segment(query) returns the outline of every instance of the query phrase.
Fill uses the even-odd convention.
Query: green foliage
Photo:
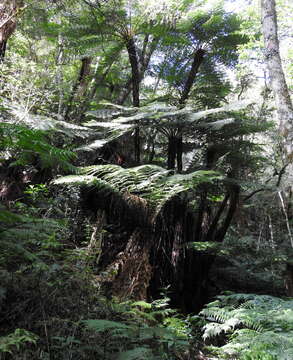
[[[152,359],[156,359],[152,354],[151,350],[149,348],[145,347],[139,347],[120,353],[120,354],[117,359],[118,360],[144,360],[145,358]]]
[[[0,354],[7,353],[12,354],[16,351],[14,350],[20,351],[22,347],[25,347],[28,343],[36,345],[39,337],[36,335],[24,329],[16,329],[14,332],[6,336],[0,337]]]
[[[116,311],[120,312],[120,317],[124,318],[124,322],[99,319],[84,320],[83,323],[89,328],[98,333],[103,333],[106,338],[106,359],[110,358],[110,354],[119,350],[118,355],[113,357],[118,360],[125,359],[141,359],[146,356],[150,359],[176,359],[176,353],[182,351],[186,351],[189,345],[188,338],[189,333],[188,328],[188,324],[180,318],[176,312],[168,307],[169,298],[163,298],[150,303],[142,302],[144,301],[122,303],[116,306]]]
[[[0,123],[0,137],[1,135],[0,148],[3,154],[4,150],[14,158],[18,158],[10,166],[32,164],[37,159],[41,168],[50,168],[58,166],[66,170],[74,171],[75,169],[71,162],[75,156],[72,151],[65,149],[61,149],[50,144],[47,138],[49,134],[45,131],[30,129],[24,126],[20,125],[5,123]]]
[[[53,360],[67,359],[73,356],[78,359],[93,359],[97,358],[112,359],[140,359],[146,356],[150,359],[177,359],[177,353],[188,350],[188,324],[169,307],[169,299],[164,298],[149,304],[143,301],[119,303],[105,299],[97,290],[98,285],[88,264],[88,256],[85,249],[85,256],[65,245],[67,235],[65,222],[45,217],[37,219],[36,214],[42,214],[36,206],[40,201],[45,202],[48,195],[46,186],[40,185],[29,186],[26,192],[32,202],[30,206],[17,202],[14,209],[7,210],[1,207],[0,216],[0,311],[8,323],[3,332],[8,334],[0,338],[0,352],[17,359],[27,356],[33,359],[48,359],[48,353]],[[19,327],[24,325],[28,330],[16,330],[13,334],[9,334],[10,327]],[[59,205],[47,199],[51,208]],[[27,307],[27,303],[35,303],[34,307]],[[10,307],[17,309],[11,313]]]
[[[247,217],[248,225],[245,229],[241,228],[232,227],[226,236],[224,242],[215,248],[217,257],[210,275],[214,282],[224,290],[241,291],[244,285],[246,290],[252,292],[266,292],[268,288],[274,294],[284,294],[284,273],[286,264],[292,257],[292,249],[285,230],[281,230],[284,225],[280,222],[285,220],[275,215],[276,207],[272,208],[274,219],[274,230],[276,234],[272,241],[270,233],[261,232],[265,227],[268,220],[268,208],[264,207],[264,200],[258,204],[256,197],[252,199],[253,206],[249,205],[243,210],[244,214],[256,213],[258,217],[251,220],[249,214]],[[267,194],[271,194],[270,190]]]
[[[219,174],[213,171],[200,170],[186,175],[173,174],[173,171],[165,169],[155,165],[143,165],[129,169],[125,169],[117,165],[98,165],[80,168],[80,172],[88,175],[67,176],[59,178],[54,181],[55,184],[88,185],[93,185],[102,190],[107,189],[111,192],[116,192],[136,194],[147,200],[156,207],[158,212],[167,201],[176,196],[184,195],[189,191],[195,190],[198,185],[202,183],[210,183],[217,179],[222,178]]]
[[[229,341],[224,345],[220,346],[209,346],[208,349],[225,358],[229,358],[237,356],[241,359],[276,359],[289,360],[292,356],[293,342],[292,344],[293,334],[293,300],[289,299],[284,299],[266,295],[242,294],[232,294],[228,295],[217,296],[217,300],[207,305],[205,309],[200,313],[208,321],[203,330],[204,332],[203,337],[205,340],[209,339],[213,344],[213,338],[218,338],[225,335]]]

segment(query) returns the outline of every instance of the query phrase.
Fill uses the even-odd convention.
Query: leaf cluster
[[[292,357],[292,331],[293,303],[292,299],[283,299],[266,295],[244,294],[231,294],[229,295],[221,295],[213,302],[207,305],[205,309],[199,313],[208,321],[203,330],[203,337],[205,340],[210,339],[213,344],[213,339],[225,334],[227,338],[226,344],[219,346],[211,346],[208,348],[224,358],[238,357],[241,359],[278,359],[287,360]]]

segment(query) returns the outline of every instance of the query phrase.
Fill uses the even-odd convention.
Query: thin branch
[[[270,189],[262,188],[254,191],[250,194],[246,196],[243,200],[244,202],[248,200],[256,194],[263,191],[269,190]]]
[[[276,184],[276,185],[278,188],[281,182],[282,178],[282,177],[285,173],[285,171],[287,167],[289,164],[285,164],[287,165],[284,165],[282,169],[280,171],[278,175],[278,180]]]
[[[288,214],[286,210],[283,197],[280,191],[278,191],[278,195],[280,199],[281,203],[285,218],[286,222],[286,224],[290,240],[292,249],[293,247],[293,238],[290,226]]]
[[[28,6],[26,5],[21,8],[19,8],[13,11],[11,15],[5,20],[1,23],[3,24],[0,24],[0,29],[5,26],[8,22],[17,16],[20,11],[25,10],[25,8]]]

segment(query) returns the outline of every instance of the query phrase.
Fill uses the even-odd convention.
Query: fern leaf
[[[149,359],[155,359],[153,356],[151,349],[147,347],[139,347],[123,352],[122,352],[118,355],[117,360],[145,360],[146,358]]]
[[[96,331],[97,332],[103,332],[107,330],[111,330],[116,329],[116,330],[129,329],[129,326],[123,323],[118,322],[114,321],[106,320],[100,319],[102,320],[96,319],[87,319],[89,320],[84,320],[82,321],[87,327],[92,329]]]

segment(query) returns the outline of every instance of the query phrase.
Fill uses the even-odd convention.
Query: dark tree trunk
[[[196,241],[200,241],[199,242],[204,240],[203,227],[204,215],[206,210],[207,198],[207,191],[205,185],[203,185],[201,190],[199,206],[198,211],[196,224],[195,231],[196,237]]]
[[[84,96],[86,92],[89,79],[90,71],[91,67],[92,59],[91,57],[86,57],[82,59],[82,64],[78,80],[77,85],[77,91],[76,93],[77,97],[82,97]]]
[[[235,213],[237,209],[238,203],[239,202],[240,186],[236,184],[231,186],[229,202],[229,206],[227,214],[223,224],[219,230],[217,232],[215,236],[215,241],[219,242],[223,241]]]
[[[123,105],[126,100],[130,94],[132,89],[132,78],[129,78],[126,83],[123,90],[119,96],[118,95],[117,104],[119,105]]]
[[[177,138],[174,136],[170,136],[168,140],[168,156],[167,165],[168,169],[175,169],[175,165],[177,146]]]
[[[129,37],[126,42],[126,46],[132,71],[132,88],[133,106],[138,107],[140,106],[139,91],[140,78],[139,71],[139,66],[136,48],[135,43],[133,37]],[[135,129],[134,136],[134,158],[137,165],[140,163],[140,130],[138,124]]]
[[[145,72],[148,67],[151,57],[155,49],[158,42],[157,38],[152,40],[150,47],[148,52],[147,50],[147,46],[149,42],[149,37],[148,34],[145,38],[141,57],[141,61],[140,65],[137,52],[133,36],[129,36],[126,40],[126,46],[128,54],[132,72],[131,78],[127,82],[124,90],[119,97],[117,103],[121,105],[125,102],[132,89],[133,106],[138,107],[140,106],[139,89],[140,83],[144,76]],[[137,125],[134,132],[134,158],[136,164],[140,164],[140,129],[138,125]]]
[[[204,49],[199,49],[194,53],[192,66],[187,79],[179,102],[180,104],[184,104],[187,99],[188,99],[190,92],[191,89],[195,81],[196,76],[198,72],[199,67],[203,61],[205,53]]]
[[[151,57],[156,48],[158,43],[158,39],[155,38],[149,43],[149,37],[147,34],[144,40],[144,43],[138,66],[139,66],[139,83],[143,80],[144,76],[145,73],[148,68]],[[126,100],[130,94],[132,90],[132,77],[127,80],[127,81],[124,87],[124,88],[118,97],[117,104],[122,105],[123,105]],[[149,49],[147,49],[147,45],[149,44]]]
[[[80,69],[78,78],[76,82],[73,87],[66,112],[65,116],[65,120],[68,120],[71,112],[74,105],[74,101],[78,99],[80,99],[84,96],[86,92],[89,79],[90,70],[92,59],[91,57],[86,57],[81,60],[81,67]]]
[[[286,295],[289,297],[293,297],[293,265],[289,263],[286,264],[285,279],[285,283]]]
[[[130,63],[132,72],[132,88],[133,106],[138,107],[140,106],[139,91],[140,76],[139,73],[139,66],[136,47],[135,44],[133,37],[129,37],[126,42],[126,46],[128,53]]]
[[[196,76],[198,72],[199,68],[202,63],[204,58],[205,52],[203,49],[198,49],[200,50],[195,51],[191,68],[182,93],[179,102],[180,105],[183,106],[188,98],[192,87],[195,81]],[[182,171],[182,164],[183,146],[183,142],[182,129],[178,129],[179,133],[175,146],[176,148],[176,156],[175,154],[177,161],[177,170],[180,174]],[[174,167],[175,169],[175,165],[174,163]]]
[[[5,57],[7,42],[11,35],[12,35],[16,28],[17,21],[17,17],[23,5],[23,0],[2,0],[0,6],[0,21],[1,25],[0,30],[0,62],[3,62]]]
[[[217,228],[217,226],[221,217],[223,213],[226,208],[230,195],[228,194],[227,193],[219,208],[210,226],[206,236],[206,240],[209,241],[215,241],[215,239],[214,239]]]
[[[0,62],[3,62],[4,61],[6,49],[7,41],[4,40],[0,42]]]
[[[176,137],[176,151],[177,165],[177,169],[178,173],[181,173],[183,168],[182,164],[183,146],[183,139],[182,135],[180,135]]]

